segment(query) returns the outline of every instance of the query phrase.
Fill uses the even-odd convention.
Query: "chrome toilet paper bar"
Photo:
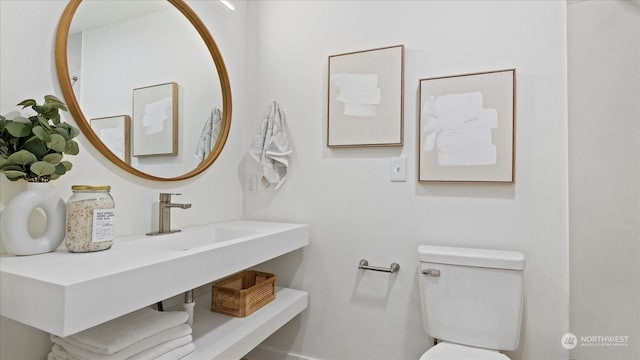
[[[366,259],[362,259],[359,263],[358,268],[364,270],[371,270],[375,271],[391,273],[395,273],[399,271],[400,267],[401,266],[397,263],[392,263],[389,268],[386,268],[374,266],[370,266],[368,265],[368,261]]]

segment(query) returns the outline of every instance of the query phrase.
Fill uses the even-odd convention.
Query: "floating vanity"
[[[308,225],[252,221],[234,221],[222,223],[184,228],[182,232],[158,236],[134,236],[117,239],[110,250],[92,253],[75,254],[64,251],[26,257],[0,256],[0,281],[2,288],[0,295],[0,315],[59,336],[67,336],[203,285],[308,245],[309,241]],[[283,288],[278,288],[275,300],[247,318],[234,318],[209,312],[210,299],[207,294],[196,300],[195,322],[193,327],[196,350],[189,358],[239,358],[307,307],[308,297],[306,292]]]

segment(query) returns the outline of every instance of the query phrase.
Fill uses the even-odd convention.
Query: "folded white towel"
[[[166,355],[166,359],[179,359],[184,356],[193,351],[192,347],[187,353],[186,350],[190,349],[184,347],[190,344],[193,345],[192,342],[193,339],[191,335],[188,335],[183,337],[165,342],[132,356],[127,358],[127,360],[151,360],[159,358]],[[90,360],[90,358],[80,357],[73,356],[64,348],[58,344],[54,344],[51,351],[53,358],[47,360]],[[111,360],[111,357],[108,356],[102,359]],[[173,357],[179,354],[184,354],[180,357]],[[180,351],[173,353],[173,351],[180,349]]]
[[[195,347],[195,345],[196,344],[190,343],[189,344],[182,346],[167,353],[156,358],[156,360],[177,360],[181,359],[185,357],[194,351]]]
[[[47,360],[67,360],[59,357],[54,354],[52,350],[47,356]]]
[[[139,310],[78,333],[74,335],[64,338],[69,343],[83,349],[96,353],[106,355],[110,355],[122,350],[127,347],[148,337],[185,323],[188,319],[188,314],[182,311],[176,312],[161,312],[147,308]],[[52,342],[56,337],[52,335]]]
[[[51,349],[51,353],[55,360],[81,360],[71,355],[61,346],[57,344],[54,344]]]
[[[249,145],[249,154],[260,164],[262,175],[262,182],[267,186],[274,186],[276,190],[280,188],[286,179],[289,164],[288,158],[292,151],[289,144],[286,127],[285,116],[281,110],[277,102],[273,101],[267,112],[266,112],[260,127]]]
[[[183,337],[169,341],[149,349],[130,358],[127,360],[148,360],[155,359],[172,351],[188,344],[192,343],[192,335],[187,336]]]
[[[110,355],[99,354],[79,347],[69,342],[64,338],[52,336],[52,341],[61,346],[71,355],[79,359],[98,360],[124,360],[151,348],[172,340],[192,334],[192,328],[187,324],[182,324],[146,338]]]

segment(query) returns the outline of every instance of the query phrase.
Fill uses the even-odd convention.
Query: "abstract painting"
[[[178,85],[173,82],[169,83],[133,89],[133,128],[132,155],[136,157],[171,155],[177,155],[178,135]]]
[[[378,146],[401,146],[403,142],[403,91],[404,45],[395,46],[355,52],[329,56],[327,147]]]
[[[126,163],[130,164],[130,117],[127,115],[116,116],[91,119],[90,122],[91,127],[95,133],[111,152]]]
[[[514,169],[515,89],[515,69],[496,71],[423,79],[419,83],[420,112],[419,117],[419,181],[430,182],[495,182],[514,183]]]

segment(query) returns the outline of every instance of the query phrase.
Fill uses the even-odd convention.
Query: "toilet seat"
[[[486,349],[445,342],[441,342],[436,345],[424,353],[420,358],[420,360],[510,360],[507,356],[495,350]]]

